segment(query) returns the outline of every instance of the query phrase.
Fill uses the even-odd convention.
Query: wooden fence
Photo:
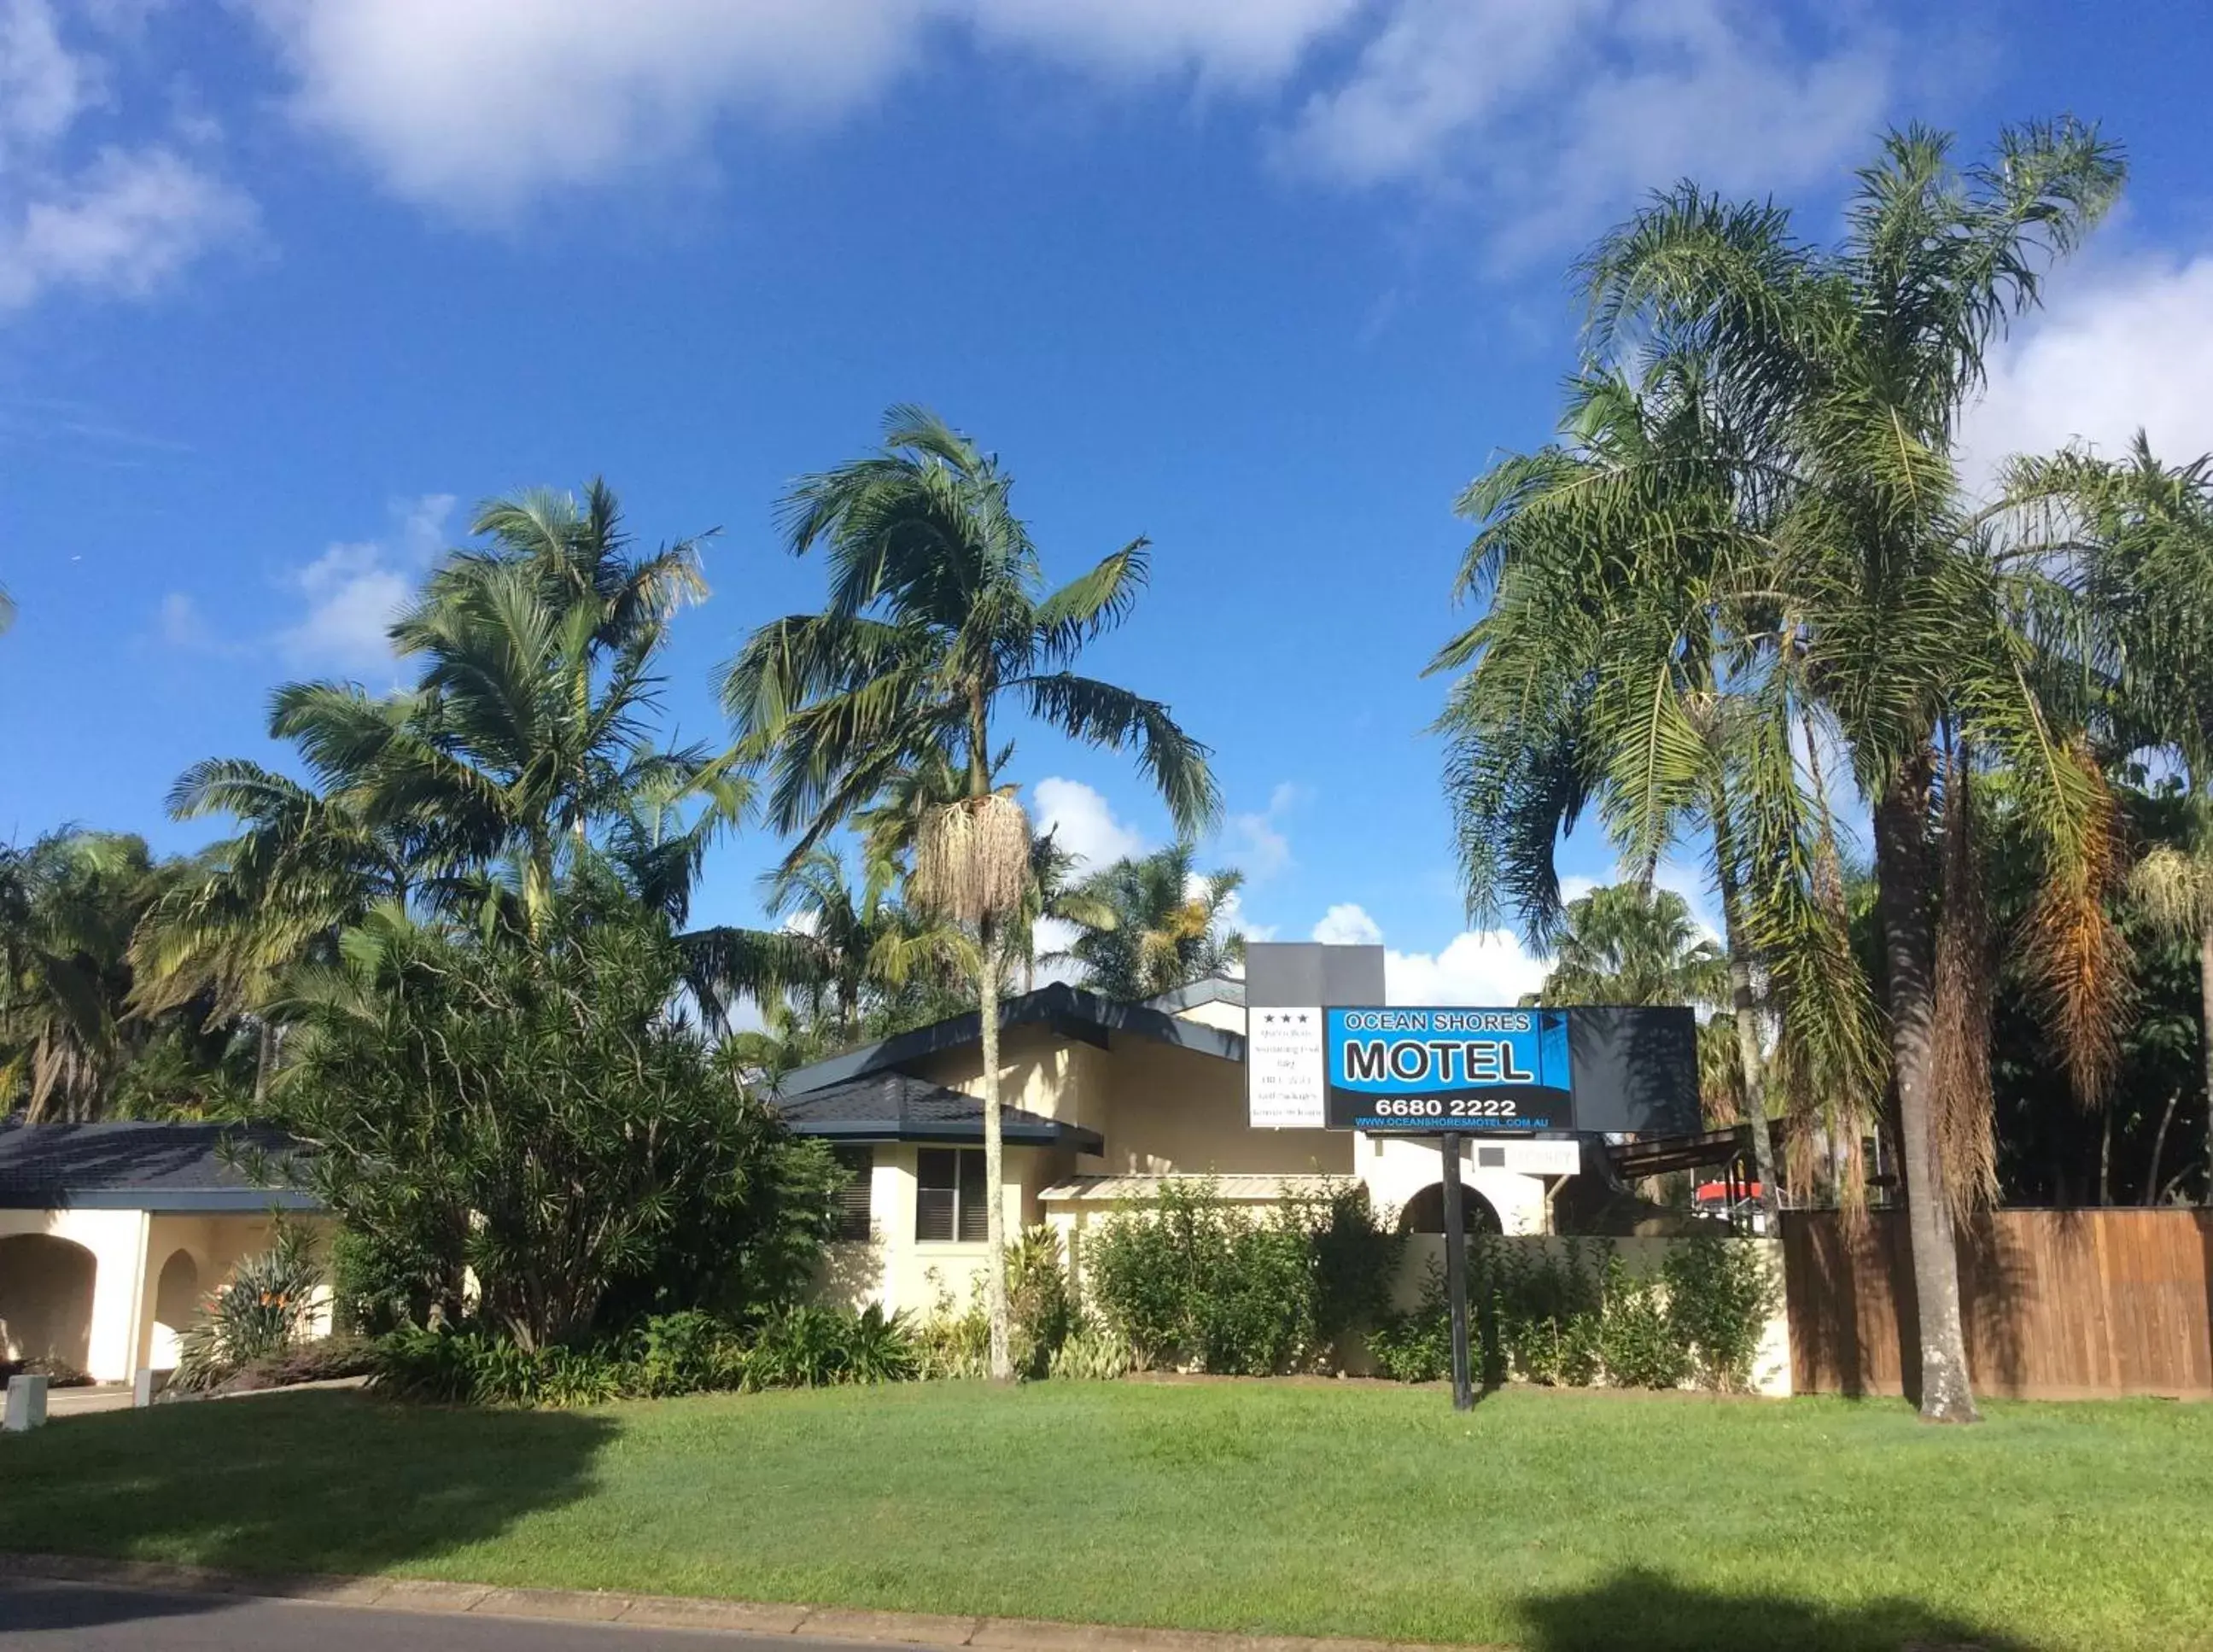
[[[1996,1211],[1978,1219],[1956,1238],[1971,1376],[1978,1392],[2023,1398],[2067,1399],[2137,1394],[2213,1399],[2213,1212],[2171,1208]],[[1866,1394],[1916,1393],[1920,1362],[1909,1238],[1903,1212],[1872,1212],[1860,1234],[1850,1234],[1836,1212],[1785,1212],[1783,1227],[1795,1391]]]

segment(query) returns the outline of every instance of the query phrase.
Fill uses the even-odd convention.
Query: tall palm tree
[[[2161,464],[2140,431],[2125,458],[2107,460],[2085,449],[2016,462],[2009,479],[2011,494],[2027,504],[2043,503],[2063,513],[2054,535],[2078,534],[2090,560],[2090,597],[2104,619],[2112,651],[2109,749],[2123,760],[2147,747],[2166,753],[2179,771],[2184,795],[2181,840],[2154,844],[2129,872],[2129,892],[2154,932],[2197,946],[2200,960],[2201,1058],[2207,1096],[2213,1099],[2213,454],[2171,467]],[[2209,1102],[2207,1201],[2213,1204],[2213,1102]]]
[[[157,875],[143,838],[66,829],[45,835],[26,847],[0,846],[0,1115],[20,1103],[32,1122],[52,1114],[76,1121],[99,1117],[131,1052],[126,1036],[130,936]]]
[[[1007,753],[993,744],[993,714],[1011,706],[1079,742],[1134,752],[1180,825],[1194,829],[1219,812],[1206,751],[1181,728],[1164,704],[1070,668],[1086,644],[1126,618],[1147,579],[1146,541],[1136,539],[1059,589],[1047,592],[1029,532],[1009,503],[1012,478],[969,439],[927,411],[902,405],[888,413],[881,450],[798,483],[783,502],[783,523],[795,555],[823,546],[830,560],[830,597],[822,613],[789,616],[760,627],[722,673],[720,692],[746,752],[770,765],[769,820],[797,838],[788,864],[796,865],[832,831],[883,801],[905,777],[942,763],[962,777],[957,802],[928,805],[915,824],[916,894],[925,906],[964,923],[976,936],[988,1214],[986,1293],[994,1376],[1010,1376],[1004,1278],[998,1003],[1008,934],[1029,884],[1030,831],[1002,773]]]
[[[1793,1112],[1807,1123],[1819,1113],[1832,1138],[1856,1142],[1876,1060],[1866,987],[1851,960],[1841,902],[1828,898],[1822,870],[1835,855],[1823,789],[1796,785],[1791,730],[1805,710],[1787,691],[1758,701],[1734,662],[1732,637],[1754,626],[1724,577],[1733,546],[1770,533],[1777,499],[1747,466],[1713,363],[1695,350],[1676,350],[1643,363],[1636,375],[1600,364],[1571,381],[1561,442],[1533,454],[1509,456],[1465,491],[1458,509],[1482,525],[1461,571],[1461,592],[1482,601],[1484,616],[1439,653],[1431,671],[1460,671],[1441,719],[1472,917],[1488,925],[1511,910],[1533,947],[1549,950],[1565,924],[1553,853],[1558,838],[1591,809],[1639,880],[1649,881],[1668,845],[1684,834],[1706,838],[1731,972],[1729,1033],[1740,1071],[1723,1088],[1749,1119],[1762,1200],[1772,1216],[1777,1183],[1768,1130],[1771,1086],[1759,1027],[1772,1014],[1780,1027],[1777,1061]]]
[[[1701,933],[1681,895],[1635,881],[1595,888],[1567,904],[1565,925],[1537,1000],[1543,1004],[1682,1004],[1717,1008],[1730,988],[1728,961],[1714,942]]]
[[[1753,894],[1753,928],[1771,970],[1801,966],[1791,945],[1810,859],[1804,792],[1789,739],[1808,724],[1840,744],[1873,810],[1891,1078],[1898,1096],[1921,1329],[1923,1416],[1972,1420],[1951,1227],[1953,1204],[1973,1192],[1975,1155],[1945,1150],[1957,1136],[1988,1141],[1988,1110],[1970,1094],[1974,1063],[1942,1057],[1974,1045],[1978,974],[1972,882],[1974,776],[2001,766],[2044,854],[2045,900],[2026,940],[2041,949],[2051,1013],[2082,1088],[2102,1082],[2119,953],[2100,903],[2112,844],[2112,800],[2070,732],[2082,728],[2080,660],[2070,659],[2075,593],[2045,551],[2017,547],[1964,499],[1951,455],[1960,411],[1979,386],[1989,339],[2038,298],[2045,264],[2073,246],[2118,192],[2119,159],[2093,131],[2070,124],[2006,131],[1992,163],[1959,169],[1946,137],[1918,129],[1893,134],[1859,178],[1841,244],[1828,249],[1798,242],[1780,209],[1729,205],[1684,185],[1605,240],[1585,265],[1600,362],[1688,361],[1712,386],[1727,436],[1710,449],[1736,476],[1732,496],[1759,506],[1739,517],[1701,516],[1692,588],[1711,598],[1686,605],[1675,513],[1630,497],[1611,571],[1629,588],[1598,620],[1622,631],[1625,670],[1653,709],[1639,718],[1654,783],[1619,792],[1631,841],[1659,841],[1696,765],[1692,722],[1673,661],[1724,643],[1712,681],[1758,709],[1742,767],[1752,868],[1792,869]]]
[[[1243,938],[1225,924],[1225,908],[1243,881],[1242,874],[1231,869],[1201,875],[1194,870],[1195,848],[1187,840],[1138,857],[1127,857],[1094,873],[1080,886],[1082,893],[1111,917],[1108,924],[1082,924],[1066,955],[1086,970],[1086,984],[1108,997],[1129,1002],[1148,998],[1222,972],[1243,956]]]

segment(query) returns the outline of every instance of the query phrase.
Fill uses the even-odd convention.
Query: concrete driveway
[[[171,1593],[82,1583],[11,1578],[0,1581],[0,1649],[15,1652],[292,1652],[306,1647],[319,1652],[710,1652],[713,1649],[756,1649],[765,1652],[894,1652],[899,1643],[620,1624],[584,1624],[516,1617],[432,1614],[198,1593]]]

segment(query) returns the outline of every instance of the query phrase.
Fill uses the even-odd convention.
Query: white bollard
[[[140,1368],[133,1377],[132,1404],[134,1408],[145,1408],[151,1405],[157,1390],[157,1374],[150,1368]]]
[[[46,1420],[48,1377],[20,1373],[9,1380],[5,1398],[4,1422],[0,1422],[0,1429],[9,1432],[27,1432],[44,1424]]]

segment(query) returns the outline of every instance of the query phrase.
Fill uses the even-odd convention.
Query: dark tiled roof
[[[775,1103],[794,1134],[832,1139],[981,1143],[983,1111],[977,1098],[904,1074],[887,1070],[778,1099]],[[1017,1107],[1002,1107],[1002,1129],[1004,1140],[1014,1145],[1067,1145],[1093,1155],[1102,1149],[1098,1134]]]
[[[315,1208],[314,1198],[295,1188],[260,1186],[230,1158],[267,1155],[272,1167],[294,1149],[290,1137],[271,1127],[223,1124],[119,1123],[0,1125],[0,1209],[107,1208],[180,1212]]]
[[[1126,1003],[1058,982],[1003,1002],[1002,1026],[1043,1025],[1064,1036],[1108,1049],[1113,1034],[1134,1035],[1240,1064],[1246,1060],[1243,1036],[1172,1015],[1144,1004]],[[972,1012],[839,1053],[787,1075],[783,1088],[787,1097],[822,1089],[864,1076],[889,1070],[942,1051],[965,1047],[980,1042],[980,1016]]]

